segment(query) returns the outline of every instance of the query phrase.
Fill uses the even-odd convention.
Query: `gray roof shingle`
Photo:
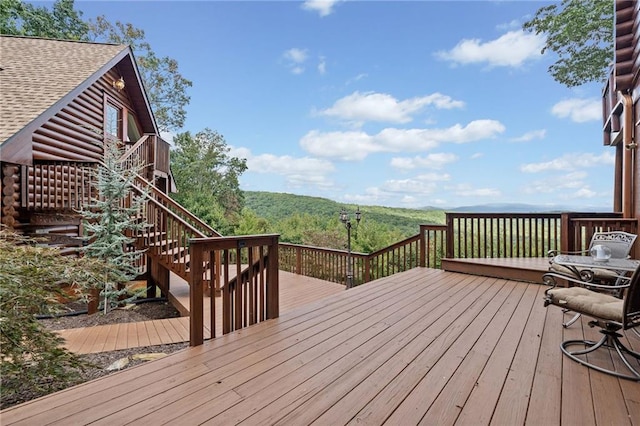
[[[59,100],[84,82],[128,46],[122,45],[104,44],[25,37],[0,36],[0,145],[51,107]]]

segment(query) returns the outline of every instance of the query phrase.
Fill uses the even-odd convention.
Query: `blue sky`
[[[193,81],[185,129],[195,133],[207,127],[222,133],[233,155],[247,159],[248,169],[240,180],[243,190],[282,192],[323,197],[346,203],[403,207],[433,206],[445,208],[490,203],[525,203],[611,211],[612,200],[614,149],[602,145],[601,84],[591,84],[569,89],[552,80],[546,69],[557,59],[551,54],[541,55],[544,38],[521,31],[521,24],[548,2],[506,1],[200,1],[190,2],[154,1],[109,2],[75,1],[85,20],[103,14],[111,21],[122,20],[145,30],[146,38],[158,55],[176,58],[183,76]]]

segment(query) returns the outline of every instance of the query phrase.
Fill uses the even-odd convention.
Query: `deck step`
[[[451,272],[457,272],[476,275],[520,281],[538,283],[543,283],[542,279],[542,275],[548,271],[549,263],[549,259],[545,257],[538,258],[442,258],[442,269]]]

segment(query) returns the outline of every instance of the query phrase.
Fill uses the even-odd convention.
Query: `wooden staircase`
[[[173,272],[186,281],[190,281],[189,239],[196,238],[221,237],[221,234],[172,199],[150,182],[153,178],[152,167],[146,167],[142,172],[146,178],[137,173],[133,181],[133,192],[137,197],[142,197],[146,200],[139,218],[148,225],[145,230],[134,236],[136,240],[135,244],[137,249],[146,249],[146,254],[152,264],[148,266],[153,280],[158,281],[154,275],[162,275],[162,269]],[[133,156],[146,155],[147,163],[153,156],[153,149],[147,145],[153,144],[153,140],[149,138],[143,138],[123,154],[119,161],[127,167],[140,162],[132,159]],[[213,288],[212,277],[217,275],[211,273],[210,269],[213,262],[209,261],[203,263],[204,269],[203,277],[205,288]],[[160,288],[164,291],[169,289],[160,282]],[[163,274],[167,276],[166,284],[168,287],[168,274]]]

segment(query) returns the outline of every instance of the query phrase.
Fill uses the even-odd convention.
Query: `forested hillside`
[[[342,249],[346,243],[344,226],[339,222],[339,214],[343,208],[350,213],[356,212],[358,205],[344,204],[322,198],[280,193],[244,191],[245,207],[267,223],[269,231],[281,234],[281,241],[302,244]],[[359,206],[363,218],[354,234],[352,244],[354,251],[369,253],[418,233],[420,224],[444,224],[445,220],[444,212],[440,210],[427,210],[409,209],[374,206]],[[355,224],[355,219],[352,213],[352,220]]]

